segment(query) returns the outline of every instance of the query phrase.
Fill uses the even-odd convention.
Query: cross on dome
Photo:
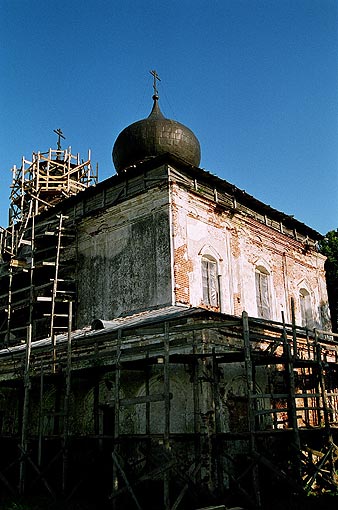
[[[154,96],[158,96],[157,83],[157,81],[161,81],[160,77],[158,75],[156,70],[153,70],[149,72],[153,77],[154,78],[153,85],[154,92]]]
[[[65,139],[65,136],[63,134],[61,129],[59,128],[56,130],[52,130],[58,135],[57,148],[59,150],[61,150],[61,138],[64,139]]]

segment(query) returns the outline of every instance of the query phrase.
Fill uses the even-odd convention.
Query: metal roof
[[[95,336],[99,336],[103,333],[108,334],[119,329],[127,329],[154,323],[202,314],[209,314],[209,311],[201,308],[196,308],[185,306],[174,305],[156,309],[143,311],[129,315],[116,318],[112,320],[93,319],[92,326],[87,326],[79,330],[73,331],[71,335],[72,340],[78,340]],[[13,353],[17,353],[26,349],[26,342],[24,344],[6,347],[0,350],[0,357]],[[51,336],[43,339],[32,342],[32,349],[44,347],[51,345]],[[56,344],[67,342],[68,338],[67,334],[56,335]]]

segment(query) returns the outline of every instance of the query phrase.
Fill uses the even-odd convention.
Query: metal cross
[[[63,134],[61,129],[60,128],[56,130],[52,130],[58,135],[57,148],[59,150],[61,150],[61,138],[64,139],[65,139],[65,136]]]
[[[157,85],[157,81],[161,81],[156,71],[157,70],[153,70],[149,73],[153,76],[154,80],[153,84],[154,94],[155,95],[157,96],[158,94]]]

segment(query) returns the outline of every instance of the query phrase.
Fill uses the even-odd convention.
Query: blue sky
[[[119,132],[130,123],[149,115],[152,104],[152,78],[148,70],[156,69],[161,79],[159,86],[160,104],[163,114],[190,127],[199,139],[202,151],[201,167],[223,178],[275,208],[295,217],[323,234],[338,227],[338,2],[334,0],[156,0],[0,0],[0,102],[2,118],[0,128],[0,225],[6,226],[12,165],[20,165],[22,155],[29,159],[33,151],[46,151],[51,146],[56,149],[54,129],[61,128],[66,136],[65,146],[71,146],[74,152],[86,157],[88,148],[92,149],[92,161],[99,164],[99,176],[101,181],[115,173],[111,157],[112,146]]]

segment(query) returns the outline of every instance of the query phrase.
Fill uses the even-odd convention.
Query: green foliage
[[[319,248],[320,252],[327,257],[326,269],[327,277],[328,281],[338,283],[338,229],[327,232],[325,237],[320,243]]]
[[[333,330],[337,332],[338,330],[338,229],[327,232],[325,237],[320,243],[319,248],[320,252],[327,257],[325,267],[329,301]]]

